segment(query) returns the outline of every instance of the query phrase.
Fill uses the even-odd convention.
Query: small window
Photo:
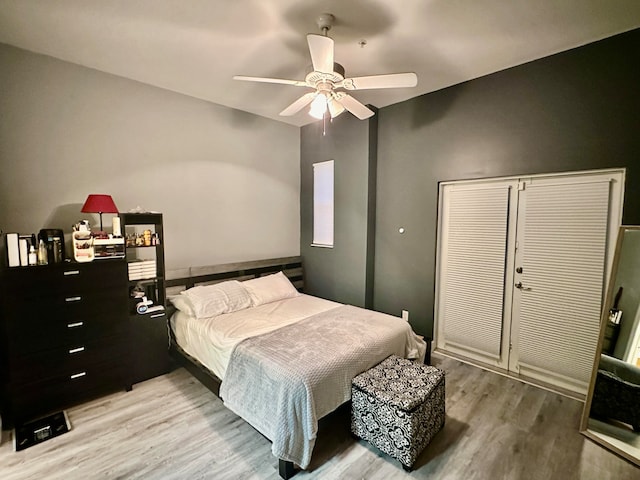
[[[313,186],[313,235],[312,246],[329,247],[333,247],[334,239],[334,161],[330,160],[313,164],[314,181]]]

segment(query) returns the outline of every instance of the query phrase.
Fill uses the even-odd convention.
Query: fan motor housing
[[[340,82],[344,80],[345,70],[343,66],[337,63],[334,63],[333,72],[331,73],[327,73],[315,71],[311,71],[305,78],[306,82],[312,85],[315,85],[323,83],[329,83],[334,84]]]

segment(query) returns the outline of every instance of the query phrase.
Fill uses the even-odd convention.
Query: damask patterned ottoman
[[[400,461],[405,470],[410,470],[418,456],[444,424],[445,414],[445,372],[437,368],[408,360],[392,355],[376,366],[354,378],[352,384],[352,404],[351,429],[353,434],[365,440],[383,452]]]

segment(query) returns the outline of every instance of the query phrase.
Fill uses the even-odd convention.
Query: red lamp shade
[[[118,210],[111,196],[104,194],[90,194],[87,198],[81,210],[84,213],[100,213],[100,229],[102,232],[102,213],[118,213]]]

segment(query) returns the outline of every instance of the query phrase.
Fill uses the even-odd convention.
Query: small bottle
[[[38,249],[38,253],[37,257],[38,265],[47,265],[48,263],[48,256],[46,247],[42,239],[40,239]]]
[[[36,253],[34,245],[31,245],[30,250],[28,256],[28,264],[31,265],[36,265],[37,263],[37,253]]]
[[[148,229],[146,230],[144,230],[143,234],[144,246],[151,246],[151,237],[152,235],[150,230]]]

